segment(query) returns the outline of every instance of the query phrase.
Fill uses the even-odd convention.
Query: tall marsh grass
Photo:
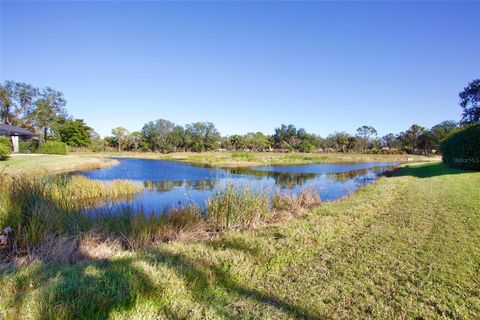
[[[304,209],[309,209],[319,205],[322,202],[317,192],[313,190],[309,189],[305,189],[296,194],[282,194],[276,193],[272,198],[272,206],[274,210],[279,211],[287,211],[293,213],[297,213]]]
[[[44,177],[20,176],[12,176],[2,175],[0,189],[0,198],[2,202],[0,206],[0,227],[10,226],[14,229],[16,241],[20,244],[25,246],[34,245],[50,234],[56,235],[65,233],[79,217],[79,210],[98,204],[105,200],[131,195],[141,190],[141,188],[128,181],[114,181],[110,183],[105,183],[78,176],[48,176]]]
[[[194,238],[203,233],[204,227],[204,219],[200,207],[194,205],[171,209],[162,213],[147,212],[141,208],[133,209],[131,206],[125,205],[110,211],[107,209],[103,208],[96,212],[92,212],[88,218],[78,223],[79,229],[83,232],[92,232],[112,238],[120,239],[125,248],[132,249],[137,249],[145,247],[157,242],[167,242],[181,238]]]
[[[19,177],[3,176],[0,186],[0,228],[8,226],[13,228],[14,241],[11,247],[16,251],[45,252],[50,249],[38,250],[39,245],[51,246],[55,238],[62,239],[69,257],[75,250],[74,246],[81,243],[74,239],[80,239],[86,234],[122,244],[127,249],[139,249],[157,242],[166,242],[178,239],[202,239],[227,230],[238,229],[249,229],[259,225],[278,220],[279,212],[284,216],[286,211],[298,213],[301,208],[310,208],[318,204],[320,200],[315,192],[307,191],[294,195],[276,195],[272,197],[267,193],[252,192],[251,190],[230,184],[217,192],[209,199],[204,210],[197,206],[190,206],[175,208],[162,212],[148,212],[132,205],[120,205],[106,206],[95,209],[91,207],[108,199],[127,197],[139,191],[143,188],[128,181],[115,181],[108,183],[91,180],[81,176]],[[55,251],[61,250],[55,245]]]
[[[217,230],[223,230],[237,228],[247,228],[267,219],[271,213],[269,196],[252,192],[246,188],[242,188],[236,187],[229,183],[225,188],[213,195],[209,200],[207,204],[206,215],[206,220]]]

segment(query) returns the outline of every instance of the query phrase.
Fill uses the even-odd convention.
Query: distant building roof
[[[5,136],[36,136],[38,135],[34,133],[20,127],[2,124],[0,124],[0,135]]]

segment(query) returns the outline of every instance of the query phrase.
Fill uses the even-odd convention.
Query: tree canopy
[[[480,79],[476,79],[469,83],[468,87],[465,87],[463,91],[459,93],[460,101],[460,106],[463,108],[462,123],[480,123]]]

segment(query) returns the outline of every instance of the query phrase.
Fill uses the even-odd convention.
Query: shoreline
[[[8,160],[0,162],[0,174],[11,175],[11,176],[24,174],[39,175],[52,175],[87,170],[91,170],[107,168],[118,164],[118,161],[110,158],[98,156],[78,156],[73,154],[63,155],[33,154],[13,154]]]
[[[403,163],[426,162],[436,162],[441,161],[441,156],[429,156],[398,154],[371,154],[337,153],[285,153],[263,152],[203,152],[199,153],[189,152],[170,153],[166,154],[150,152],[101,152],[97,153],[87,152],[72,152],[71,154],[81,157],[86,156],[94,157],[117,158],[129,158],[142,159],[163,160],[183,162],[199,165],[204,165],[212,167],[234,168],[262,166],[315,164],[373,162],[399,162]]]

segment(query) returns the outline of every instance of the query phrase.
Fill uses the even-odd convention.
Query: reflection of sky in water
[[[247,188],[253,192],[266,192],[270,194],[277,192],[287,193],[291,192],[295,193],[305,188],[314,190],[318,192],[322,201],[331,201],[345,196],[355,191],[358,187],[371,183],[381,174],[396,164],[375,162],[365,163],[300,165],[290,166],[270,166],[251,168],[243,168],[227,169],[203,167],[180,162],[138,159],[119,159],[119,165],[104,169],[82,172],[81,175],[100,180],[128,179],[142,185],[146,189],[133,199],[116,201],[116,205],[130,204],[134,207],[140,207],[147,211],[160,212],[168,208],[193,204],[197,204],[204,207],[208,198],[215,192],[219,191],[228,184],[232,184],[241,188]]]

